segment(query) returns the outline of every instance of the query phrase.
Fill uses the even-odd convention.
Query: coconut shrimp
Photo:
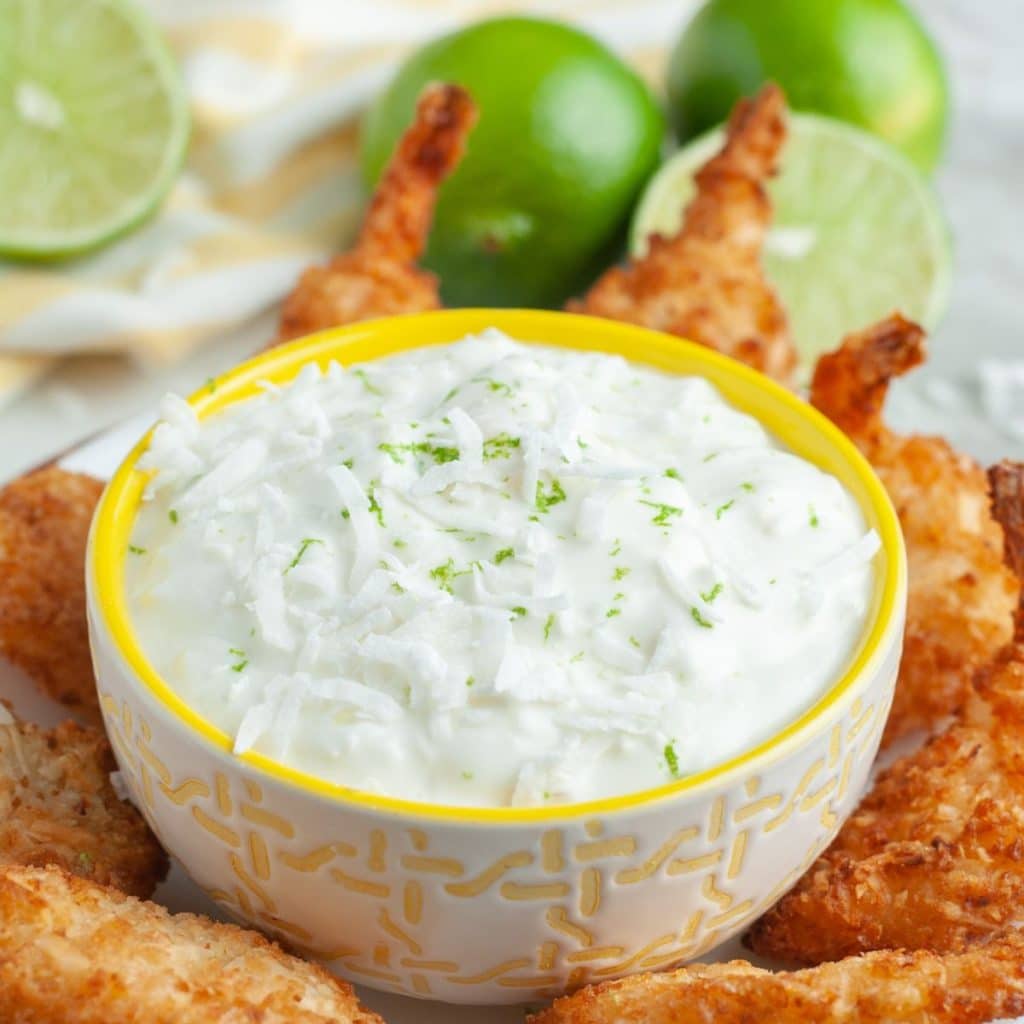
[[[724,146],[696,175],[697,194],[686,210],[680,231],[672,237],[652,235],[647,255],[605,272],[582,299],[571,301],[569,310],[634,323],[683,337],[715,349],[784,382],[788,382],[797,363],[784,310],[761,266],[761,252],[773,212],[764,184],[775,174],[786,134],[784,94],[776,85],[766,85],[756,97],[739,102],[730,119]]]
[[[100,713],[87,636],[85,585],[85,549],[91,518],[103,488],[101,480],[49,466],[12,481],[0,491],[0,654],[26,672],[47,694],[91,720],[99,722]]]
[[[1010,639],[1018,585],[1011,570],[1003,563],[1003,535],[989,508],[985,474],[981,467],[940,438],[896,435],[884,424],[882,410],[890,381],[921,363],[925,354],[923,329],[898,315],[848,337],[838,350],[819,359],[812,381],[811,401],[854,441],[882,479],[899,516],[906,542],[909,574],[908,614],[900,673],[886,734],[887,742],[914,729],[935,727],[960,704],[969,690],[971,675]]]
[[[1024,615],[1019,583],[1014,637],[972,678],[964,705],[950,726],[913,754],[896,761],[882,774],[829,848],[785,897],[755,925],[747,941],[759,953],[811,964],[871,949],[903,947],[948,951],[1019,925],[1024,901],[1024,667]],[[1024,573],[1024,464],[1002,463],[989,471],[993,511],[1006,533],[1007,558],[1017,573]]]
[[[454,84],[428,85],[418,101],[415,120],[403,136],[375,192],[354,247],[326,264],[306,270],[283,305],[278,342],[342,324],[391,315],[426,311],[441,307],[437,278],[415,265],[427,242],[439,186],[460,162],[468,135],[476,120],[476,109],[467,91]]]

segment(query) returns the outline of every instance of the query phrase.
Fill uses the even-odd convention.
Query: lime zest
[[[307,551],[311,546],[324,543],[322,539],[314,538],[304,538],[301,542],[297,553],[284,571],[285,575],[298,565],[305,555]]]
[[[657,510],[655,516],[650,520],[652,524],[662,526],[671,525],[670,520],[675,517],[679,517],[683,515],[683,509],[679,507],[668,504],[656,502],[644,499],[639,499],[639,503],[648,506]]]
[[[703,628],[709,629],[713,628],[713,623],[705,618],[704,617],[697,606],[691,606],[691,617],[697,625]]]
[[[663,755],[668,769],[673,778],[679,778],[679,767],[678,756],[675,749],[674,741],[671,741],[664,746]]]
[[[546,513],[554,506],[566,500],[566,494],[558,478],[553,478],[546,493],[542,481],[537,482],[535,503],[538,510]]]

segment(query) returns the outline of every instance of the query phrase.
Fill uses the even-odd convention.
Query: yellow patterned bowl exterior
[[[780,734],[724,765],[644,793],[561,807],[472,809],[429,805],[355,792],[303,775],[256,754],[232,755],[229,738],[186,706],[150,667],[131,630],[120,573],[144,478],[135,466],[144,438],[110,483],[93,524],[87,567],[90,629],[103,712],[121,770],[152,828],[200,886],[231,915],[281,938],[355,982],[426,998],[469,1003],[509,1003],[543,999],[581,984],[669,966],[703,954],[744,927],[783,893],[831,839],[862,791],[890,704],[900,651],[906,596],[905,559],[897,521],[880,483],[847,439],[803,402],[755,372],[703,348],[630,326],[559,313],[477,310],[431,313],[332,330],[270,352],[240,367],[191,399],[202,417],[253,394],[259,380],[289,381],[309,360],[359,362],[415,346],[445,343],[492,325],[521,340],[617,353],[671,372],[705,375],[732,403],[760,419],[784,444],[837,476],[857,499],[883,545],[873,610],[850,669],[817,704]]]

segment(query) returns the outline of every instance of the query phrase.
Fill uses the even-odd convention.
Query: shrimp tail
[[[821,357],[817,362],[811,383],[811,403],[857,441],[869,439],[885,429],[882,419],[882,412],[890,381],[922,363],[925,357],[925,331],[918,325],[897,313],[863,330],[849,335],[838,349]]]
[[[414,263],[423,252],[432,222],[438,188],[463,157],[467,137],[477,119],[477,110],[468,92],[459,85],[438,82],[426,88],[419,99],[413,124],[401,139],[375,192],[358,238],[357,248],[367,253],[384,256],[398,263]]]

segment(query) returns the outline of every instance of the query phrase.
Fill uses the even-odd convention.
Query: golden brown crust
[[[439,84],[428,86],[419,99],[415,120],[403,136],[375,192],[355,246],[326,265],[307,269],[283,305],[278,342],[330,327],[383,316],[426,311],[440,307],[436,278],[414,267],[427,242],[439,186],[461,161],[466,139],[476,120],[476,110],[468,93],[457,85]]]
[[[1018,585],[1003,561],[1003,536],[988,507],[987,481],[981,467],[940,438],[895,435],[884,423],[881,412],[891,378],[919,364],[924,358],[924,334],[919,326],[895,315],[846,339],[838,350],[819,359],[812,382],[811,402],[848,434],[872,464],[886,488],[899,516],[907,546],[909,585],[907,620],[900,674],[885,737],[886,742],[915,729],[935,727],[964,700],[972,674],[1010,639]]]
[[[819,357],[814,370],[811,389],[812,404],[827,414],[832,421],[861,445],[880,444],[890,435],[881,417],[891,380],[925,362],[925,330],[897,313],[887,318],[847,337],[839,348]]]
[[[104,485],[98,480],[50,466],[13,481],[0,491],[0,653],[27,673],[51,696],[97,723],[100,716],[87,636],[84,569],[86,543],[92,515]]]
[[[31,865],[55,864],[76,875],[118,888],[133,895],[148,896],[167,873],[167,856],[133,805],[119,799],[111,784],[109,774],[117,768],[106,738],[97,730],[66,722],[48,731],[33,724],[13,721],[0,725],[0,863]]]
[[[1024,581],[1024,465],[1006,459],[987,470],[991,500],[992,517],[1001,525],[1004,539],[1005,561],[1018,580]],[[1024,645],[1024,585],[1018,595],[1017,607],[1014,614],[1015,624],[1014,641]]]
[[[857,957],[798,972],[767,972],[741,961],[709,967],[692,967],[661,975],[641,975],[587,989],[557,1001],[552,1008],[530,1018],[529,1024],[783,1024],[978,1024],[1024,1012],[1024,937],[1011,931],[991,943],[951,955],[939,956],[925,952],[888,951]]]
[[[327,974],[322,968],[285,954],[279,947],[255,933],[188,914],[171,915],[162,908],[50,868],[0,867],[0,1019],[9,1024],[383,1024],[378,1016],[362,1008],[349,986]]]
[[[759,953],[801,962],[818,962],[870,949],[903,946],[941,951],[953,949],[1019,921],[1024,899],[1024,646],[1011,642],[975,675],[964,705],[951,726],[912,755],[898,760],[883,773],[834,841],[794,889],[755,925],[747,941]],[[1003,463],[994,473],[993,506],[1008,535],[1008,557],[1020,567],[1023,466]]]
[[[755,98],[739,103],[731,116],[723,149],[696,176],[697,194],[686,211],[681,229],[673,238],[652,235],[646,257],[607,271],[583,298],[570,303],[569,310],[635,323],[684,337],[732,356],[786,383],[797,365],[784,310],[764,275],[759,257],[771,219],[771,207],[764,184],[776,172],[778,156],[785,139],[785,99],[779,87],[768,84]]]

